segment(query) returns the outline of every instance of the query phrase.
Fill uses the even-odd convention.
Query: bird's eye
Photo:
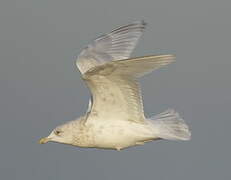
[[[60,135],[62,131],[60,130],[56,130],[54,131],[55,135],[59,136]]]

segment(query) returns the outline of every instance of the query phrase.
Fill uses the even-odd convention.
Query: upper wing
[[[91,68],[105,63],[106,62],[114,60],[118,60],[125,59],[129,58],[131,53],[135,47],[145,27],[146,23],[142,21],[138,21],[128,25],[119,27],[111,32],[100,37],[95,40],[90,44],[82,51],[78,57],[76,62],[77,66],[82,74],[86,72]]]
[[[142,101],[139,86],[136,80],[138,76],[142,76],[142,75],[169,63],[173,61],[174,56],[170,55],[163,55],[159,56],[150,56],[131,59],[116,61],[112,61],[96,67],[91,69],[84,74],[83,77],[90,89],[93,97],[93,102],[89,116],[97,116],[97,119],[105,120],[114,119],[126,120],[141,123],[143,123],[145,118],[144,117]],[[92,121],[96,118],[88,118],[87,122],[88,121]]]

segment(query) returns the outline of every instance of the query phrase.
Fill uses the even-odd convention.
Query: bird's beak
[[[39,140],[39,144],[44,144],[50,141],[51,139],[52,138],[45,137],[43,138],[42,138]]]

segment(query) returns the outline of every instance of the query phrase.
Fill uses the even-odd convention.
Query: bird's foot
[[[122,149],[122,147],[116,147],[114,148],[118,151],[121,151]]]

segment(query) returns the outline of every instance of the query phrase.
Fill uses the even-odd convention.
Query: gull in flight
[[[153,117],[147,118],[144,116],[142,100],[138,82],[138,78],[174,61],[174,55],[154,55],[134,58],[130,58],[131,53],[135,47],[147,24],[141,20],[115,29],[109,33],[99,37],[86,47],[79,55],[76,62],[77,66],[81,73],[83,79],[86,83],[90,90],[92,95],[89,101],[89,107],[85,115],[75,120],[66,123],[55,128],[48,137],[42,138],[39,142],[42,144],[50,141],[72,145],[80,147],[88,147],[120,150],[128,147],[145,144],[143,143],[161,139],[174,140],[190,140],[191,134],[188,127],[178,113],[171,109],[164,112]]]

